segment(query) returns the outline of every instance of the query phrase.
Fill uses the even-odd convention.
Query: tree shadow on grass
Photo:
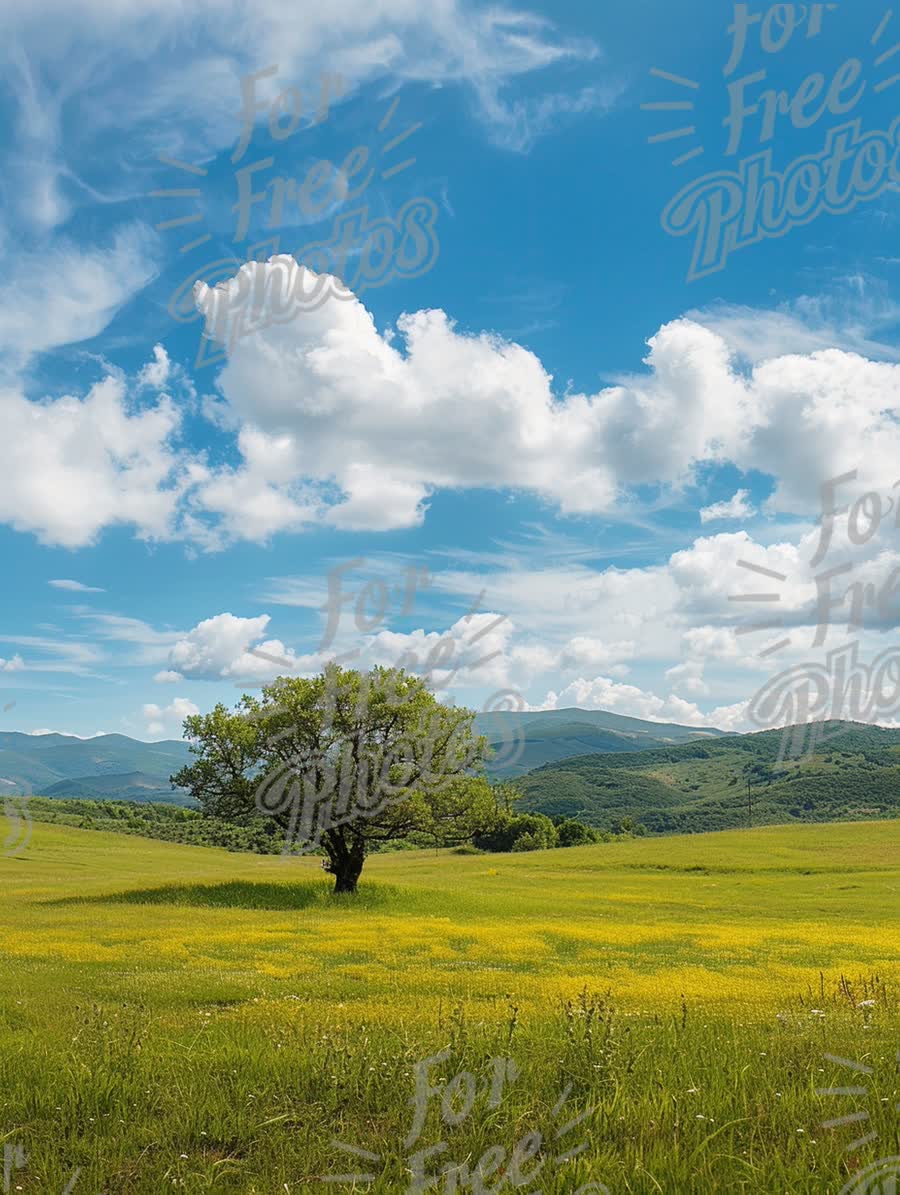
[[[388,886],[363,886],[355,896],[334,895],[330,882],[278,883],[270,882],[226,881],[218,884],[169,884],[157,887],[88,896],[67,897],[44,903],[59,905],[110,904],[167,905],[196,907],[274,910],[299,910],[313,908],[380,908],[392,903],[398,891]]]

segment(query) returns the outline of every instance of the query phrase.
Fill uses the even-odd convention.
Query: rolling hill
[[[900,731],[849,723],[811,757],[777,763],[782,731],[738,735],[629,718],[603,711],[566,710],[478,714],[475,727],[495,745],[498,754],[488,772],[497,779],[513,779],[524,795],[522,808],[558,816],[571,816],[604,830],[628,816],[652,833],[693,832],[746,825],[749,819],[747,781],[754,825],[896,817],[900,811]],[[40,736],[0,732],[0,795],[37,794],[58,799],[97,799],[193,806],[188,794],[170,787],[169,776],[191,758],[187,744],[177,740],[147,743],[121,735],[107,735],[86,741],[58,734]]]
[[[159,777],[137,771],[126,773],[113,773],[62,780],[42,790],[42,795],[53,798],[106,798],[140,803],[155,802],[172,803],[178,796],[180,804],[181,790],[173,790],[171,785]]]
[[[586,755],[549,763],[516,780],[525,810],[576,818],[603,830],[627,816],[653,833],[696,832],[748,825],[873,819],[900,816],[900,731],[856,723],[825,725],[827,737],[810,756],[777,762],[783,731],[777,730],[726,736],[639,751]]]
[[[605,711],[569,709],[528,712],[497,712],[479,713],[475,720],[475,730],[487,737],[495,753],[486,770],[494,777],[508,779],[523,775],[538,767],[575,756],[599,753],[637,752],[651,748],[716,738],[726,733],[715,729],[690,727],[672,723],[651,722]]]
[[[186,802],[185,794],[171,789],[168,777],[191,758],[187,743],[181,741],[143,742],[116,733],[85,740],[60,734],[32,735],[16,732],[0,732],[0,796],[38,793],[47,795],[119,797],[123,799]]]

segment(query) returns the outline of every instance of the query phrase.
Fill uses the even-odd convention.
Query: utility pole
[[[751,783],[750,775],[748,773],[747,782],[748,815],[748,828],[752,828],[752,806]]]

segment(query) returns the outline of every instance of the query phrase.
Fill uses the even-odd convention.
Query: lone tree
[[[173,784],[188,789],[208,815],[243,824],[266,813],[285,834],[287,848],[323,848],[325,869],[335,876],[335,893],[355,893],[367,854],[380,845],[416,834],[447,846],[463,842],[492,823],[497,811],[491,788],[481,771],[489,743],[473,732],[474,711],[440,704],[423,679],[399,669],[376,668],[363,673],[331,665],[312,679],[281,677],[262,689],[261,697],[243,696],[233,712],[220,703],[209,714],[186,717],[183,729],[197,758],[171,778]]]

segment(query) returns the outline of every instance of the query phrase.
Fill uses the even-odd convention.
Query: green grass
[[[359,898],[334,899],[316,860],[261,857],[38,823],[23,854],[0,859],[3,982],[0,995],[0,1136],[26,1151],[28,1164],[12,1173],[10,1190],[58,1194],[80,1166],[73,1194],[163,1192],[411,1191],[410,1154],[445,1141],[428,1172],[488,1154],[485,1179],[457,1190],[492,1190],[522,1135],[541,1132],[541,1172],[517,1189],[562,1195],[592,1181],[617,1192],[757,1192],[837,1194],[854,1170],[898,1149],[896,1030],[898,824],[868,823],[767,829],[633,841],[510,856],[415,852],[374,857],[367,865]],[[429,1072],[434,1084],[469,1071],[477,1094],[468,1115],[447,1097],[456,1125],[442,1122],[439,1097],[431,1099],[419,1139],[409,1145],[417,1062],[445,1049],[450,1054]],[[497,1058],[511,1058],[520,1072],[490,1107],[490,1089]],[[325,1184],[322,1179],[369,1168],[379,1177],[372,1184]],[[822,1129],[822,1122],[857,1110],[870,1113],[867,1122]],[[815,1088],[858,1086],[861,1096],[817,1096]],[[341,1150],[335,1140],[378,1154],[372,1163]],[[872,1074],[854,1073],[825,1054],[864,1063]],[[551,1161],[582,1142],[587,1148],[572,1161]],[[875,1130],[878,1139],[847,1151],[853,1140]],[[553,1134],[586,1113],[557,1143]]]

